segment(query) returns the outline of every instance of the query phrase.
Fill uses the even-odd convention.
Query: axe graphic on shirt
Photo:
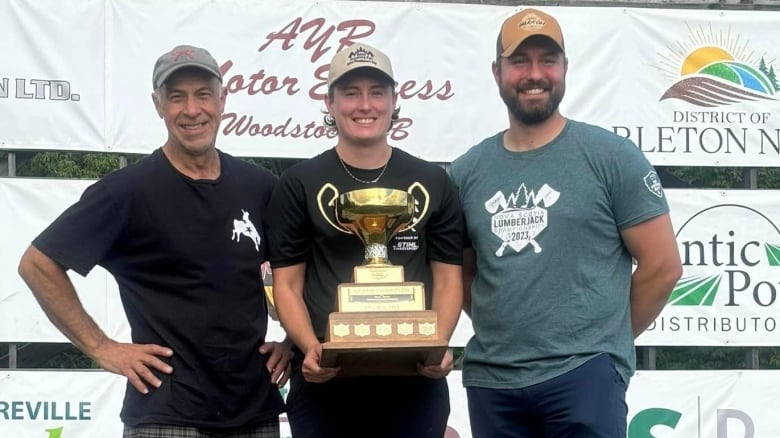
[[[497,230],[494,226],[493,233],[502,238],[502,243],[496,252],[496,256],[501,257],[507,246],[511,246],[517,253],[528,244],[533,246],[535,254],[541,252],[542,248],[535,239],[536,235],[546,227],[546,208],[553,205],[559,199],[560,193],[551,188],[548,184],[544,184],[537,192],[527,192],[525,185],[523,184],[507,199],[500,190],[490,199],[484,203],[487,211],[494,215],[493,220],[497,221],[503,219],[496,216],[506,213],[504,220],[512,222],[520,220],[517,216],[538,209],[542,210],[539,217],[545,220],[543,225],[535,226],[533,224],[520,226],[524,229],[520,232],[507,231],[507,227],[501,227]],[[517,206],[518,202],[524,198],[524,202],[521,206]],[[515,231],[519,226],[512,226]]]

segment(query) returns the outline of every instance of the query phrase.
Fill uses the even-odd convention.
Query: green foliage
[[[780,168],[759,168],[758,171],[758,189],[776,189],[780,188]]]
[[[76,178],[81,179],[98,179],[115,170],[120,169],[120,157],[124,155],[129,165],[142,159],[145,155],[125,155],[109,153],[59,152],[21,152],[17,152],[17,164],[16,175],[22,177]],[[243,158],[247,161],[265,168],[276,175],[280,175],[287,168],[302,160],[296,159],[256,158]],[[0,152],[0,162],[4,158],[7,152]]]
[[[109,153],[59,152],[18,152],[16,176],[26,177],[72,178],[81,179],[98,179],[115,170],[120,169],[120,157],[124,156],[128,164],[134,163],[144,157],[144,155],[125,155]]]
[[[780,369],[780,348],[763,348],[759,350],[759,367],[762,369]]]
[[[711,167],[677,167],[668,169],[670,173],[684,181],[692,188],[740,188],[744,187],[744,170],[741,168]]]
[[[280,176],[283,171],[289,167],[303,160],[297,159],[271,158],[254,157],[252,158],[243,158],[244,160],[265,168],[275,175]]]
[[[665,370],[720,369],[742,369],[746,368],[746,352],[743,348],[728,347],[730,348],[712,347],[667,347],[657,349],[657,368]]]
[[[465,353],[465,347],[455,347],[451,348],[453,356],[454,370],[462,370],[463,361]]]
[[[648,369],[649,361],[648,357],[651,348],[655,353],[655,370],[709,370],[751,369],[757,365],[753,363],[754,352],[758,352],[758,369],[780,369],[780,348],[764,348],[758,349],[747,347],[637,347],[637,369]]]
[[[751,188],[747,186],[749,168],[717,167],[667,167],[667,171],[687,184],[692,188],[707,188],[724,189]],[[780,168],[757,168],[757,189],[776,189],[780,188]]]
[[[45,362],[41,368],[48,369],[97,369],[101,368],[97,364],[75,347],[71,345],[69,348],[50,358]]]
[[[27,159],[17,163],[17,175],[24,177],[51,177],[95,179],[103,176],[110,172],[119,168],[119,155],[104,153],[51,152],[41,152],[33,155]]]

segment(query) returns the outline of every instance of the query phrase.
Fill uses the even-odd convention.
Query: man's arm
[[[305,356],[303,364],[303,373],[306,380],[312,382],[323,382],[329,380],[337,374],[339,368],[321,368],[319,364],[322,350],[322,346],[315,334],[310,317],[303,298],[303,292],[306,267],[306,263],[300,263],[295,265],[273,269],[273,293],[275,306],[279,320],[287,335],[301,350]]]
[[[22,256],[18,270],[19,274],[27,284],[49,319],[74,345],[108,371],[126,376],[132,385],[142,393],[149,393],[144,381],[158,388],[162,382],[151,372],[150,367],[165,373],[172,373],[172,368],[156,356],[170,357],[173,353],[170,349],[155,345],[121,344],[109,339],[86,312],[77,295],[74,287],[66,273],[65,269],[35,247],[31,245]]]
[[[669,214],[664,214],[648,220],[637,225],[621,231],[623,239],[628,250],[636,261],[637,265],[632,276],[630,299],[632,327],[635,338],[641,334],[656,318],[661,312],[666,303],[673,288],[682,273],[682,267],[675,237]]]
[[[471,290],[477,272],[476,261],[476,254],[474,248],[464,248],[463,257],[462,277],[463,293],[463,311],[471,318]]]

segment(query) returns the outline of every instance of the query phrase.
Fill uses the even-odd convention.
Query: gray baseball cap
[[[160,56],[155,63],[153,73],[153,89],[157,90],[173,73],[182,68],[189,67],[197,68],[205,71],[218,78],[221,83],[222,77],[217,62],[208,51],[202,48],[186,45],[180,45],[175,47],[170,51]]]

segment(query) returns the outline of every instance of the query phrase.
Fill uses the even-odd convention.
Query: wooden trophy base
[[[339,376],[405,376],[418,375],[417,364],[422,363],[427,365],[440,363],[448,348],[448,342],[438,339],[435,311],[420,311],[356,312],[335,312],[330,315],[328,326],[328,338],[324,344],[320,361],[322,367],[342,367]]]
[[[447,343],[443,341],[429,341],[416,343],[410,342],[393,344],[351,343],[324,343],[320,365],[324,367],[342,367],[337,377],[372,376],[409,376],[420,375],[417,371],[417,363],[431,365],[440,363],[446,352],[448,347]]]

